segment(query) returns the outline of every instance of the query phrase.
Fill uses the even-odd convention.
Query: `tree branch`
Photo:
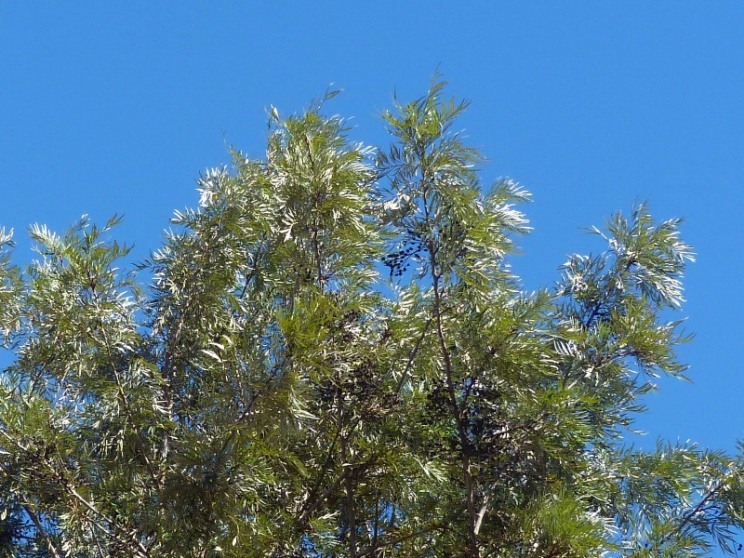
[[[56,548],[41,521],[36,514],[31,508],[31,504],[23,497],[19,495],[18,497],[22,507],[32,521],[44,540],[51,554],[56,558],[63,558]]]

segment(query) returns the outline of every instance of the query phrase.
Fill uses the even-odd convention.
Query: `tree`
[[[40,225],[30,229],[40,257],[23,271],[11,259],[12,236],[2,232],[0,325],[13,360],[0,375],[0,546],[3,556],[149,557],[212,556],[484,557],[525,558],[701,556],[714,545],[735,554],[735,535],[744,522],[743,459],[689,445],[661,444],[652,452],[625,447],[622,440],[657,374],[681,376],[686,368],[675,359],[674,347],[686,339],[677,322],[664,321],[682,303],[681,275],[693,252],[679,237],[677,220],[655,223],[644,205],[611,219],[606,232],[593,229],[608,245],[599,255],[570,257],[555,288],[526,294],[507,264],[516,236],[528,232],[527,218],[515,207],[530,195],[510,179],[484,189],[476,167],[481,157],[452,128],[466,105],[443,97],[443,83],[435,81],[427,95],[383,115],[395,143],[379,152],[349,142],[343,119],[323,116],[323,101],[283,121],[273,109],[266,158],[258,160],[234,150],[232,167],[207,171],[199,180],[199,209],[177,212],[163,246],[139,268],[152,282],[141,286],[137,270],[118,269],[129,249],[110,239],[117,216],[100,228],[84,219],[61,237]]]

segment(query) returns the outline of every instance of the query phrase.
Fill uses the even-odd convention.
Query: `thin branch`
[[[418,353],[423,343],[423,341],[433,320],[433,317],[429,317],[423,328],[419,337],[413,349],[410,354],[406,365],[396,386],[395,393],[399,394],[406,379],[409,376],[414,360]]]
[[[62,556],[56,548],[41,521],[36,514],[31,508],[31,504],[26,499],[19,495],[19,502],[26,513],[32,521],[43,538],[51,554],[56,558],[62,558]]]
[[[135,434],[135,445],[144,463],[147,470],[157,487],[162,488],[162,477],[158,474],[149,458],[140,438],[137,434],[137,430],[133,411],[130,402],[118,371],[112,350],[110,338],[104,327],[101,327],[101,333],[103,337],[105,349],[112,369],[119,397],[123,404],[129,426]],[[97,305],[99,304],[99,296],[94,286],[92,286],[94,299]],[[91,336],[95,340],[91,332]]]
[[[371,555],[382,548],[391,547],[395,546],[407,541],[438,530],[445,531],[450,527],[439,522],[434,522],[426,527],[408,534],[393,537],[387,540],[383,540],[378,544],[369,546],[359,550],[356,556],[360,558]]]
[[[700,501],[700,502],[685,514],[679,524],[671,531],[661,538],[657,545],[659,547],[665,544],[673,537],[681,533],[682,531],[698,513],[703,512],[712,498],[722,489],[726,479],[722,479],[711,488]]]
[[[100,521],[95,519],[90,520],[92,524],[99,528],[102,532],[118,541],[122,545],[134,545],[136,554],[144,558],[150,558],[151,556],[148,550],[136,537],[136,532],[130,532],[125,529],[117,522],[98,509],[78,492],[65,474],[66,469],[60,469],[55,467],[53,463],[45,459],[44,464],[54,472],[66,491],[85,508],[107,524],[113,527],[110,529]]]
[[[98,553],[101,558],[105,558],[107,556],[106,555],[100,543],[100,540],[98,536],[92,526],[89,526],[90,530],[90,533],[95,542]]]

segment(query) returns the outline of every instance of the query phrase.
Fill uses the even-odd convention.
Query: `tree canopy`
[[[99,227],[84,219],[61,236],[40,225],[30,228],[39,258],[23,270],[13,261],[11,234],[0,234],[0,329],[11,360],[0,374],[0,555],[34,557],[426,557],[563,558],[604,556],[635,558],[703,556],[715,546],[734,554],[744,518],[743,458],[688,445],[660,443],[654,452],[635,448],[623,441],[658,375],[683,376],[674,348],[687,339],[673,315],[683,303],[681,277],[693,250],[679,238],[679,220],[655,222],[643,204],[592,230],[607,246],[598,254],[570,256],[551,287],[526,293],[508,265],[517,237],[530,231],[521,207],[529,193],[509,178],[488,186],[481,182],[478,152],[465,144],[455,125],[466,104],[446,97],[443,83],[435,80],[426,95],[383,114],[393,144],[376,150],[350,141],[344,119],[325,115],[324,101],[285,119],[273,108],[264,159],[232,151],[232,166],[207,171],[199,178],[199,208],[177,212],[161,247],[138,267],[126,265],[128,248],[111,239],[118,217]]]

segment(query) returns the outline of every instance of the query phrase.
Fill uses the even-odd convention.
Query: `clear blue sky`
[[[528,288],[552,284],[567,253],[602,249],[581,227],[602,223],[615,210],[629,211],[634,202],[648,200],[656,218],[685,217],[684,235],[699,255],[686,277],[688,327],[698,337],[681,351],[695,383],[663,382],[663,390],[648,401],[652,411],[637,423],[650,433],[647,438],[693,439],[712,447],[733,449],[736,438],[744,437],[742,338],[744,161],[744,4],[729,2],[601,2],[407,2],[1,2],[0,9],[0,225],[16,228],[19,263],[32,258],[24,231],[36,221],[62,231],[85,212],[100,222],[116,212],[126,215],[117,238],[136,243],[135,260],[157,247],[173,209],[196,205],[195,180],[203,169],[228,162],[228,144],[260,157],[266,141],[265,107],[273,103],[284,113],[298,111],[332,84],[345,90],[328,109],[354,118],[354,137],[369,143],[387,144],[379,113],[390,105],[394,93],[404,100],[423,94],[437,67],[446,76],[452,93],[473,102],[461,124],[473,144],[490,157],[482,172],[486,182],[510,175],[534,193],[534,203],[526,208],[536,230],[522,243],[525,253],[513,262]]]

